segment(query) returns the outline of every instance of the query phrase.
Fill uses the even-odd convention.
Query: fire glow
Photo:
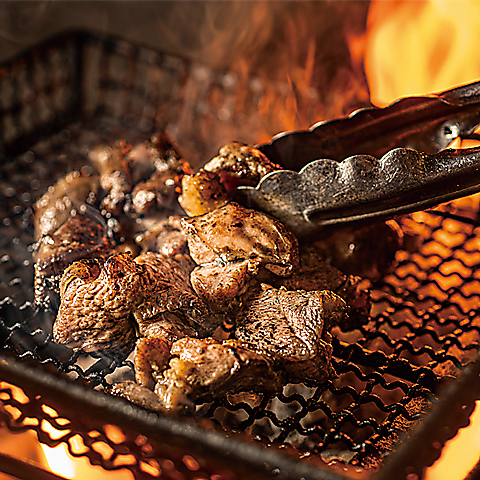
[[[415,2],[407,1],[384,1],[376,0],[371,3],[369,15],[367,36],[347,35],[353,62],[356,66],[364,60],[371,96],[371,101],[381,107],[407,95],[420,95],[439,91],[476,80],[480,77],[480,66],[474,61],[475,57],[466,47],[475,47],[474,39],[466,37],[467,30],[478,31],[479,24],[464,29],[466,19],[480,23],[480,4],[460,0],[452,1],[428,0]],[[478,404],[471,418],[470,426],[460,430],[457,436],[447,443],[441,457],[426,473],[427,480],[462,479],[473,467],[478,460],[480,423],[480,408]],[[286,130],[305,127],[323,118],[299,118],[299,103],[317,102],[312,76],[319,46],[307,41],[308,49],[304,65],[293,69],[287,74],[286,90],[282,128]],[[132,478],[131,472],[122,471],[109,472],[97,467],[91,467],[87,460],[72,457],[64,444],[52,448],[42,445],[46,465],[54,472],[70,479],[90,477],[99,480],[110,478],[114,475],[116,480]],[[267,92],[260,103],[264,117],[271,116],[276,99],[269,96]],[[325,109],[329,116],[343,114],[338,103],[338,111]],[[45,431],[54,437],[54,428],[46,426]],[[258,141],[268,140],[269,136],[264,134]]]

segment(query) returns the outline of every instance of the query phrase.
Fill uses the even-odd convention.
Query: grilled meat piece
[[[127,147],[119,144],[113,147],[102,145],[91,151],[90,156],[90,160],[96,168],[100,175],[99,182],[103,190],[107,193],[101,203],[101,208],[112,214],[119,214],[124,207],[127,201],[127,195],[133,187],[133,181],[132,177],[131,166],[125,156]]]
[[[148,180],[137,183],[132,192],[132,203],[133,209],[136,215],[141,215],[158,216],[159,212],[180,213],[180,207],[177,201],[177,184],[175,177],[169,169],[165,171],[157,171],[152,174]]]
[[[346,303],[348,313],[340,323],[341,329],[352,329],[365,322],[368,318],[371,304],[369,291],[363,286],[361,277],[345,274],[323,259],[321,250],[319,251],[317,243],[309,245],[301,245],[299,251],[299,265],[290,276],[285,278],[273,277],[269,279],[271,284],[277,288],[283,287],[289,290],[295,290],[316,291],[329,290],[340,296]]]
[[[241,185],[257,185],[261,178],[267,174],[273,171],[282,169],[282,167],[270,161],[261,151],[254,147],[238,142],[231,142],[220,148],[219,155],[211,159],[203,168],[205,171],[215,173],[219,176],[221,182],[229,193]]]
[[[217,175],[213,173],[202,170],[193,175],[185,175],[182,179],[182,194],[179,196],[178,201],[188,215],[192,217],[207,213],[226,204],[229,200],[227,192]]]
[[[91,261],[80,261],[69,266],[63,274],[60,286],[61,292],[61,301],[58,313],[53,326],[53,337],[56,342],[86,352],[97,351],[127,354],[132,348],[137,334],[132,312],[143,292],[150,287],[148,280],[144,278],[144,269],[135,263],[128,254],[117,254],[109,258],[103,266]]]
[[[138,329],[141,335],[152,336],[174,340],[181,336],[187,335],[210,334],[217,326],[218,319],[211,314],[203,303],[195,294],[189,284],[188,275],[191,269],[190,260],[181,258],[177,259],[152,253],[145,254],[133,259],[129,254],[121,253],[110,257],[102,268],[85,262],[77,262],[66,269],[61,282],[61,303],[53,330],[55,341],[86,352],[100,351],[123,355],[129,353],[133,347]]]
[[[345,303],[339,296],[327,291],[317,292],[289,291],[263,285],[247,298],[240,311],[234,340],[219,341],[212,338],[201,339],[188,337],[177,340],[171,345],[158,339],[147,339],[137,346],[137,378],[143,386],[155,385],[154,390],[162,401],[166,410],[174,411],[191,407],[192,403],[210,401],[225,395],[246,391],[264,392],[271,394],[279,393],[287,382],[302,382],[308,385],[319,385],[334,373],[330,363],[332,352],[328,327],[338,323],[345,313]],[[166,359],[170,353],[172,357],[167,368]]]
[[[157,252],[167,256],[174,256],[178,254],[188,254],[187,240],[181,225],[182,217],[176,216],[171,216],[165,219],[155,222],[150,228],[136,237],[136,242],[142,249],[144,253],[148,251]]]
[[[153,203],[170,211],[176,204],[176,189],[180,184],[180,176],[184,173],[185,163],[178,152],[174,147],[167,134],[163,132],[153,137],[148,141],[132,146],[123,141],[118,142],[113,146],[99,146],[91,152],[90,159],[100,174],[100,184],[106,193],[100,207],[113,215],[134,211],[138,214],[144,214]],[[134,198],[134,204],[132,205],[132,192],[136,186],[137,190],[133,192]],[[156,196],[154,203],[152,195]]]
[[[191,256],[198,265],[191,274],[192,285],[196,292],[212,306],[223,309],[238,295],[244,293],[248,286],[249,281],[265,269],[276,275],[287,276],[291,274],[298,262],[298,247],[296,239],[286,227],[264,214],[253,210],[247,209],[233,202],[201,216],[183,220],[182,225],[186,235]]]
[[[282,168],[273,163],[262,153],[256,148],[237,142],[232,142],[219,149],[219,155],[210,160],[202,169],[194,175],[185,175],[182,180],[182,194],[178,199],[188,216],[202,215],[215,209],[219,208],[232,199],[231,195],[239,185],[256,185],[265,174]]]
[[[264,392],[273,394],[281,391],[283,380],[281,372],[276,370],[272,361],[267,357],[258,353],[236,341],[228,341],[220,342],[211,338],[207,339],[183,338],[174,343],[171,350],[172,358],[167,369],[163,370],[156,378],[155,392],[159,397],[167,410],[176,411],[192,405],[192,401],[199,402],[211,401],[228,394],[244,391]]]
[[[36,202],[34,209],[34,220],[35,236],[37,240],[43,236],[51,234],[54,232],[72,216],[72,211],[76,212],[85,205],[95,205],[99,191],[98,176],[94,175],[83,175],[77,171],[72,171],[67,174],[50,187],[46,193]]]
[[[189,257],[182,255],[171,257],[149,252],[136,258],[135,263],[146,268],[154,287],[133,312],[134,317],[138,325],[140,335],[148,337],[155,337],[173,341],[184,336],[208,336],[219,326],[220,318],[216,315],[212,314],[205,304],[196,294],[191,286],[189,278],[194,265]]]
[[[277,289],[263,283],[260,289],[250,294],[249,298],[245,299],[237,318],[235,338],[255,351],[272,359],[277,367],[285,372],[287,382],[302,382],[308,385],[317,385],[327,379],[332,373],[330,362],[332,351],[328,329],[342,321],[346,311],[345,301],[329,290],[318,291],[288,290],[283,288]]]
[[[115,396],[121,397],[143,408],[164,413],[166,410],[164,403],[161,398],[149,389],[131,380],[127,380],[122,382],[117,383],[107,390],[109,393]]]
[[[86,209],[88,214],[78,214],[69,218],[53,233],[44,235],[37,244],[37,249],[34,256],[35,262],[34,304],[38,307],[55,309],[59,305],[60,279],[67,266],[81,259],[105,259],[113,253],[114,244],[108,236],[106,230],[106,226],[99,214],[92,209]]]

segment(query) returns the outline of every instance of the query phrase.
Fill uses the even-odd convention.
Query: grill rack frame
[[[36,81],[32,67],[37,62],[45,62],[45,55],[56,54],[62,47],[69,55],[69,69],[57,78],[59,85],[47,83],[37,86],[36,92],[29,89],[13,88],[14,96],[8,100],[3,96],[0,121],[8,128],[2,129],[2,140],[0,150],[7,161],[4,168],[11,173],[8,166],[17,163],[20,153],[26,163],[31,163],[29,148],[45,139],[60,152],[64,146],[68,130],[75,122],[106,117],[115,117],[114,126],[101,124],[110,136],[116,131],[116,125],[120,123],[127,129],[135,123],[135,128],[147,136],[159,127],[177,131],[180,125],[184,125],[185,112],[194,113],[199,117],[233,105],[231,97],[235,89],[231,87],[232,77],[227,80],[220,74],[207,74],[209,83],[226,86],[229,93],[218,103],[199,110],[194,108],[196,100],[191,90],[190,77],[199,78],[191,71],[197,69],[205,75],[205,70],[189,61],[163,55],[141,47],[134,46],[122,40],[84,32],[75,32],[54,39],[37,48],[27,52],[8,64],[0,67],[0,82],[5,85],[13,74],[26,68],[27,72],[13,77],[18,87],[21,82]],[[164,62],[173,66],[172,74],[176,81],[167,82],[168,95],[164,99],[173,93],[175,99],[168,115],[160,107],[155,110],[145,111],[140,100],[162,104],[159,96],[152,100],[151,92],[139,89],[130,76],[125,75],[123,84],[101,76],[97,84],[86,86],[81,81],[84,49],[90,45],[101,45],[104,52],[123,55],[127,60],[125,64],[129,66],[128,59],[145,58],[153,63]],[[221,442],[226,461],[223,466],[231,470],[223,475],[242,478],[241,469],[245,469],[249,479],[260,473],[260,478],[271,476],[290,478],[343,478],[338,473],[302,462],[294,461],[276,452],[242,442],[237,445],[233,439],[234,450],[229,451],[230,439],[215,431],[211,445],[202,445],[199,453],[194,447],[193,452],[201,456],[202,447],[210,454],[218,448],[217,442]],[[1,334],[4,347],[14,348],[20,357],[35,357],[35,366],[19,367],[18,360],[12,356],[3,358],[2,379],[17,384],[22,388],[35,378],[41,378],[46,385],[50,382],[61,384],[64,380],[48,372],[52,358],[39,356],[38,345],[42,345],[48,337],[48,331],[35,330],[40,339],[34,347],[23,345],[24,340],[29,339],[30,333],[22,338],[21,333],[29,300],[19,295],[21,309],[5,300],[2,304],[2,317]],[[391,373],[425,387],[425,391],[419,393],[429,398],[437,392],[445,381],[450,382],[455,376],[449,375],[443,377],[432,374],[432,370],[428,365],[411,368],[412,364],[404,358],[394,358],[379,351],[374,352],[356,342],[346,346],[340,342],[335,342],[334,346],[337,357],[337,368],[348,370],[353,368],[355,375],[368,381],[368,376],[358,366],[352,367],[351,359],[355,356],[355,363],[370,370],[385,364],[392,358]],[[440,353],[430,346],[410,347],[407,340],[391,341],[387,335],[381,336],[386,343],[386,351],[390,348],[408,352],[414,356],[428,355],[433,363],[438,356],[447,355],[448,347],[454,340],[448,338],[443,344],[440,336],[427,328],[423,335],[427,335],[440,345],[447,345],[446,352]],[[38,104],[37,116],[39,123],[28,123],[25,117],[25,110],[34,98]],[[121,95],[113,102],[101,93],[107,90],[117,88],[122,85],[121,92],[126,92],[119,108],[117,102]],[[140,418],[160,418],[155,414],[149,414],[129,404],[127,409],[138,422]],[[103,459],[93,452],[87,455],[92,463],[100,463],[106,468],[117,468],[112,461]],[[14,421],[7,415],[4,419],[11,430],[33,428]],[[417,417],[409,413],[401,403],[394,401],[397,417],[401,413],[412,420]],[[57,443],[39,427],[35,429],[44,443]],[[89,378],[83,370],[79,373],[95,384],[95,375],[105,376],[105,370],[96,370]],[[450,359],[455,365],[457,375],[466,365],[452,355]],[[170,428],[194,428],[183,423],[178,426],[174,419],[165,419]],[[201,429],[188,439],[193,444],[202,439],[203,430]],[[147,474],[137,466],[129,467],[138,479]],[[195,138],[192,143],[208,150],[205,138]],[[3,281],[0,287],[2,294],[12,289],[12,279],[7,284]],[[121,403],[114,408],[124,412],[126,408],[123,401],[111,398],[112,404]],[[472,233],[477,224],[476,219],[458,215],[462,222],[473,221]],[[79,395],[90,395],[90,388],[82,384]],[[37,372],[27,380],[19,373],[23,371]],[[46,372],[36,370],[38,362],[48,365]],[[181,474],[199,476],[198,470],[192,471],[187,469]],[[230,141],[229,133],[239,125],[222,130]],[[195,94],[205,95],[206,82]],[[455,218],[456,213],[446,210],[448,219]],[[366,328],[362,333],[365,341],[371,333]],[[46,391],[42,397],[50,400],[52,391]],[[189,108],[184,108],[185,96],[191,101]],[[22,221],[25,227],[25,219],[30,213],[27,207]],[[72,356],[66,364],[70,365],[78,359]],[[97,101],[91,101],[92,92],[96,92]],[[476,350],[479,345],[470,345],[467,349]],[[122,421],[130,422],[130,416],[126,414]],[[11,396],[5,403],[16,404]],[[251,99],[259,98],[260,93],[256,91]],[[210,458],[207,454],[202,463],[207,464]],[[107,371],[114,367],[110,364],[104,367]],[[452,432],[456,432],[460,425],[452,427]],[[136,100],[128,101],[133,92]],[[61,55],[55,62],[63,63]],[[376,320],[381,321],[386,320],[380,315]],[[343,422],[343,416],[339,414],[339,423]],[[65,370],[60,362],[56,367]],[[59,170],[65,166],[60,160]],[[395,291],[396,285],[390,285],[391,290]],[[468,318],[469,312],[460,312]],[[392,328],[402,328],[397,323]],[[63,89],[63,94],[59,95],[57,91]],[[207,474],[214,476],[213,470]],[[33,391],[32,398],[37,398]],[[355,448],[360,449],[358,442]],[[435,316],[435,312],[429,314]]]

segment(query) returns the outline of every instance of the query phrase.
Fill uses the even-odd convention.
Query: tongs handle
[[[379,159],[366,155],[356,155],[339,162],[327,159],[313,161],[299,172],[284,170],[275,171],[265,176],[257,187],[240,187],[238,192],[243,202],[271,214],[287,225],[299,236],[305,236],[330,226],[376,218],[385,218],[426,208],[456,198],[480,191],[480,147],[468,149],[446,150],[432,155],[405,148],[395,148]]]
[[[453,138],[469,136],[480,122],[480,81],[432,96],[404,98],[385,108],[362,109],[347,117],[317,124],[307,131],[288,132],[273,138],[270,143],[258,146],[270,159],[287,169],[267,174],[256,187],[239,187],[238,200],[247,205],[255,207],[273,215],[288,225],[299,236],[309,235],[331,226],[377,218],[385,218],[430,207],[446,201],[480,191],[480,148],[438,150],[447,146]]]
[[[339,161],[356,154],[367,154],[379,158],[393,148],[404,147],[416,149],[428,153],[435,153],[447,147],[454,138],[467,136],[471,134],[480,121],[480,82],[476,82],[440,93],[421,97],[409,97],[401,99],[385,108],[372,107],[360,109],[346,117],[320,122],[308,129],[282,133],[272,138],[270,142],[256,146],[270,159],[288,169],[299,170],[310,162],[320,158],[327,158]]]

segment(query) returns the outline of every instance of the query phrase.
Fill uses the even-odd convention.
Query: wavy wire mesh
[[[51,341],[51,315],[35,315],[31,307],[33,276],[32,250],[33,246],[32,205],[54,179],[72,168],[82,168],[90,146],[122,137],[132,140],[145,138],[156,128],[167,128],[175,139],[190,152],[205,152],[234,137],[253,142],[236,122],[245,117],[233,115],[237,102],[234,78],[220,77],[182,60],[168,57],[121,42],[92,37],[68,36],[31,53],[0,70],[0,91],[5,159],[0,168],[0,222],[1,314],[0,335],[3,343],[21,357],[28,357],[68,374],[69,378],[89,381],[85,388],[102,389],[118,379],[132,378],[132,363],[128,360],[120,365],[108,357],[79,355]],[[383,281],[371,286],[373,302],[370,322],[350,332],[334,331],[334,364],[338,377],[315,389],[290,384],[277,397],[249,394],[232,396],[199,407],[193,419],[224,432],[245,431],[247,436],[258,444],[284,448],[291,456],[315,463],[321,459],[331,465],[344,460],[359,468],[379,466],[382,457],[393,449],[403,433],[410,431],[430,407],[441,385],[455,379],[463,367],[475,359],[480,340],[479,287],[480,241],[478,237],[478,195],[398,219],[403,228],[417,239],[414,249],[397,251],[397,266]],[[123,430],[114,425],[99,425],[85,415],[80,418],[62,414],[69,409],[58,400],[56,407],[16,386],[1,382],[2,419],[11,430],[35,429],[41,442],[51,445],[65,443],[73,456],[84,456],[107,469],[129,468],[136,477],[213,478],[218,473],[184,452],[169,453],[139,432]],[[254,110],[262,89],[254,83],[244,110]],[[220,124],[218,138],[206,134]],[[226,478],[236,478],[235,471],[221,473]]]

